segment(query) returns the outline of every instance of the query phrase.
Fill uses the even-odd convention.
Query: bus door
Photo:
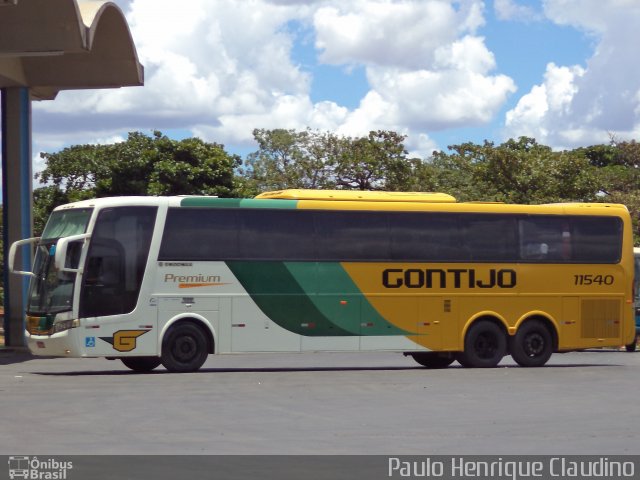
[[[79,317],[87,319],[86,335],[81,341],[88,355],[112,355],[124,353],[135,355],[157,355],[157,335],[149,332],[157,330],[156,309],[146,301],[138,302],[145,274],[157,208],[135,206],[106,208],[100,211],[91,237],[81,284],[79,310]]]

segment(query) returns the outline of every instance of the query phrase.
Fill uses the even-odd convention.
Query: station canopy
[[[71,0],[0,0],[0,88],[13,87],[28,87],[34,100],[52,100],[62,90],[109,88],[143,85],[144,75],[127,22],[120,8],[114,2]]]

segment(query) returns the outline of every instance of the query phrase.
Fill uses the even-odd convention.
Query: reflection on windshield
[[[54,314],[72,309],[74,285],[76,277],[75,273],[63,272],[56,269],[54,259],[56,245],[58,238],[85,233],[93,209],[72,209],[53,212],[46,226],[42,236],[42,241],[38,246],[35,254],[33,271],[34,275],[31,279],[28,300],[28,314],[33,315],[39,315]],[[83,241],[71,242],[68,246],[66,268],[77,268],[79,262]]]
[[[85,233],[91,215],[92,209],[72,209],[68,210],[54,211],[51,215],[48,221],[41,237],[48,240],[53,239],[58,239],[64,237]]]
[[[53,313],[70,310],[72,306],[73,286],[75,275],[67,273],[59,272],[55,269],[54,263],[55,243],[40,244],[37,249],[34,264],[34,277],[32,277],[30,287],[28,312],[31,314],[40,314]]]

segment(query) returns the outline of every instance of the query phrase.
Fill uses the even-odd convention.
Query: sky
[[[159,130],[175,139],[195,136],[225,145],[226,151],[244,156],[257,149],[251,133],[254,128],[314,129],[346,136],[362,136],[380,128],[406,134],[405,146],[411,155],[424,158],[451,145],[488,140],[496,143],[526,135],[556,149],[567,149],[640,137],[640,62],[636,60],[640,36],[640,0],[180,0],[115,0],[127,17],[145,75],[145,86],[108,90],[61,92],[55,100],[33,103],[33,150],[35,171],[43,167],[39,151],[54,152],[73,144],[110,143],[126,139],[127,132]]]

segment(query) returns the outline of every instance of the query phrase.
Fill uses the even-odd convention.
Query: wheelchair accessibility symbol
[[[88,348],[94,348],[96,345],[96,338],[94,337],[86,337],[85,340],[85,347]]]

